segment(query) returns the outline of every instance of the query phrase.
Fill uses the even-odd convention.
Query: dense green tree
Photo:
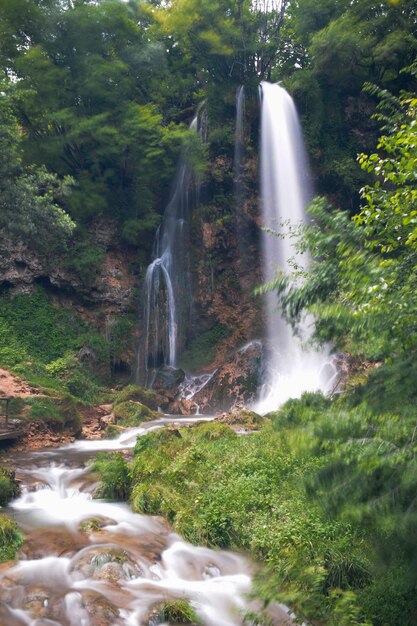
[[[400,71],[403,67],[412,63],[417,54],[416,6],[413,0],[384,1],[364,0],[350,2],[346,0],[331,1],[298,0],[291,4],[282,35],[287,44],[273,74],[275,79],[285,79],[299,106],[302,115],[307,143],[317,174],[319,191],[333,196],[339,206],[355,212],[360,201],[356,190],[367,180],[356,163],[356,153],[374,149],[377,137],[377,127],[368,120],[375,106],[371,97],[361,89],[366,81],[374,82],[398,95],[400,90],[411,86],[410,77]]]
[[[63,248],[75,227],[74,223],[63,209],[61,204],[66,200],[74,181],[68,176],[62,179],[48,171],[44,166],[36,167],[24,167],[22,160],[22,138],[21,131],[13,114],[7,84],[0,84],[0,228],[3,235],[17,242],[29,243],[36,248],[49,250]]]
[[[77,183],[67,204],[70,215],[82,224],[103,213],[120,219],[126,239],[134,245],[145,239],[145,246],[149,247],[149,234],[155,230],[159,220],[158,210],[169,192],[169,183],[181,144],[188,132],[184,125],[175,123],[168,118],[168,112],[175,115],[172,104],[165,106],[163,82],[169,74],[167,54],[162,41],[149,31],[150,19],[137,2],[123,3],[118,0],[84,1],[63,3],[53,0],[45,3],[32,0],[21,5],[6,4],[2,10],[3,28],[7,36],[3,51],[3,62],[8,74],[15,82],[15,112],[24,130],[24,157],[27,163],[43,164],[61,176],[71,175]],[[189,83],[183,104],[189,108],[192,102]]]

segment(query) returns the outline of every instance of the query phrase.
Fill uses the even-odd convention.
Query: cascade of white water
[[[162,224],[156,234],[153,252],[153,259],[147,269],[144,284],[143,311],[144,333],[137,354],[137,381],[151,387],[154,371],[162,365],[175,366],[178,354],[179,345],[183,343],[185,330],[188,324],[191,304],[191,286],[188,253],[188,219],[192,201],[194,185],[193,174],[184,153],[181,158],[174,183],[172,196],[165,210]],[[197,116],[189,127],[197,131]]]
[[[265,229],[262,236],[264,275],[265,282],[273,279],[277,271],[289,274],[292,262],[302,268],[308,267],[308,258],[296,250],[291,232],[299,226],[306,223],[306,206],[310,196],[307,161],[305,155],[301,130],[295,106],[289,94],[279,85],[262,82],[261,87],[261,188],[263,225]],[[303,344],[311,335],[313,319],[305,319],[298,332],[299,336],[295,336],[290,325],[281,317],[275,292],[271,291],[266,296],[268,353],[265,379],[256,408],[261,414],[274,410],[289,398],[300,396],[303,391],[327,390],[335,373],[326,350],[318,351],[304,348]],[[281,236],[275,236],[267,230],[279,232]]]
[[[234,157],[235,194],[235,203],[238,210],[242,199],[242,188],[241,181],[243,161],[244,143],[244,132],[245,110],[245,93],[244,86],[242,85],[238,87],[236,94],[236,121],[235,134]]]

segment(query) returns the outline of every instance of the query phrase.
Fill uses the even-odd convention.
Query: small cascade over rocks
[[[192,169],[187,161],[187,154],[184,148],[177,170],[171,198],[165,210],[163,221],[156,234],[153,250],[153,259],[146,271],[143,296],[143,336],[138,349],[136,379],[138,383],[151,387],[157,370],[161,366],[175,367],[179,351],[184,345],[191,309],[191,284],[189,264],[189,218],[191,209],[196,202],[198,190]],[[191,123],[190,129],[198,130],[198,116]]]
[[[3,565],[0,574],[0,624],[10,626],[146,626],[162,624],[157,616],[159,606],[169,601],[182,600],[189,602],[203,626],[242,626],[246,623],[243,616],[250,606],[245,596],[250,590],[252,567],[242,555],[190,545],[173,532],[161,518],[134,514],[126,504],[93,499],[95,483],[86,462],[97,449],[110,450],[133,448],[138,436],[171,423],[178,424],[178,419],[166,417],[124,433],[118,440],[81,441],[62,448],[33,453],[17,460],[19,477],[22,483],[22,495],[10,504],[9,512],[25,530],[26,540],[22,548],[20,561]],[[213,418],[183,418],[182,423],[191,423]]]
[[[309,258],[297,251],[294,245],[294,230],[307,222],[306,207],[311,196],[307,163],[300,124],[293,100],[280,85],[261,82],[261,151],[260,160],[263,233],[262,237],[264,274],[264,281],[271,281],[279,270],[287,274],[291,271],[291,263],[307,270]],[[318,351],[304,347],[305,342],[311,337],[314,320],[309,317],[299,326],[297,337],[278,309],[277,297],[274,291],[266,293],[265,302],[267,317],[267,359],[260,396],[254,407],[257,412],[264,414],[277,408],[288,399],[299,397],[303,392],[320,390],[325,392],[331,388],[331,381],[336,374],[327,350]],[[270,231],[279,232],[275,237]]]

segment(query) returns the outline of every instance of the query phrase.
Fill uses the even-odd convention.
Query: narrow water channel
[[[193,546],[185,542],[160,518],[134,514],[126,504],[93,499],[92,495],[97,486],[89,466],[97,450],[127,450],[133,447],[138,436],[172,422],[174,418],[165,418],[124,432],[118,440],[80,441],[61,448],[27,453],[14,460],[22,487],[22,495],[10,504],[7,512],[24,530],[26,539],[21,551],[21,558],[17,563],[0,566],[0,626],[155,626],[160,623],[152,611],[160,602],[170,599],[188,599],[202,622],[208,626],[242,626],[247,603],[245,596],[251,587],[251,568],[247,560],[238,554]]]

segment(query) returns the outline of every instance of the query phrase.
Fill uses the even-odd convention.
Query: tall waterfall
[[[262,236],[264,275],[265,282],[272,280],[278,270],[289,274],[291,259],[298,267],[306,268],[309,260],[294,248],[294,238],[288,230],[306,222],[306,208],[310,195],[307,164],[300,125],[294,104],[288,93],[280,85],[263,82],[261,86],[261,188],[263,225],[266,230]],[[279,311],[276,293],[272,291],[266,294],[266,304],[268,340],[265,380],[256,409],[261,414],[277,408],[290,397],[299,397],[303,391],[326,390],[332,369],[326,351],[319,352],[303,348],[303,342],[311,335],[313,319],[306,319],[299,329],[299,336],[295,336],[290,325],[283,319]],[[285,235],[275,236],[267,230],[273,230]]]
[[[176,366],[179,349],[183,346],[191,308],[191,286],[188,251],[189,213],[195,197],[195,189],[193,172],[186,159],[186,153],[183,153],[178,166],[171,198],[165,210],[163,221],[156,234],[153,250],[153,259],[146,272],[143,295],[143,320],[144,324],[143,337],[138,349],[137,362],[137,381],[148,386],[152,385],[152,380],[157,368],[163,365]],[[197,131],[197,116],[189,127]]]

